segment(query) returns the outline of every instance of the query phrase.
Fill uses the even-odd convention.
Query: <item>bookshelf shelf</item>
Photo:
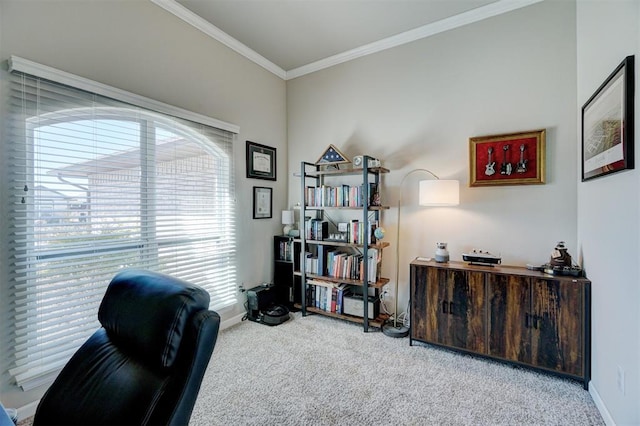
[[[322,245],[340,247],[347,247],[362,248],[363,246],[362,244],[358,244],[348,243],[340,241],[324,240],[306,240],[306,245]],[[379,242],[375,244],[369,244],[368,247],[382,249],[390,246],[391,245],[387,242]],[[299,239],[295,241],[300,241]]]
[[[306,206],[306,211],[319,210],[351,210],[362,211],[362,207],[356,206]],[[376,211],[387,210],[391,207],[387,206],[369,206],[368,209],[370,211]]]
[[[354,280],[345,278],[341,278],[329,276],[312,274],[307,273],[306,276],[307,280],[312,279],[316,279],[328,282],[337,283],[335,284],[343,283],[356,286],[362,286],[364,285],[363,281],[359,280]],[[369,282],[368,287],[372,288],[381,289],[384,285],[388,284],[390,280],[387,278],[380,278],[375,282]]]
[[[363,324],[365,333],[370,326],[380,328],[385,321],[378,314],[382,289],[390,280],[381,276],[381,261],[383,250],[390,245],[375,238],[374,230],[381,225],[381,213],[391,208],[380,203],[382,188],[381,176],[390,171],[382,167],[322,170],[320,166],[302,161],[300,172],[296,174],[300,179],[301,190],[300,225],[299,251],[300,259],[299,268],[294,268],[293,274],[300,282],[300,300],[295,300],[305,317],[308,313],[325,315]],[[342,228],[326,212],[335,212],[344,224]],[[369,164],[370,157],[364,155],[363,164]]]
[[[391,171],[383,167],[374,167],[370,168],[353,168],[349,169],[327,170],[306,170],[300,173],[293,174],[298,177],[303,175],[307,177],[334,176],[336,175],[340,176],[357,175],[361,175],[365,172],[375,174],[388,173]]]
[[[335,313],[327,312],[315,307],[308,307],[305,309],[309,312],[348,321],[360,324],[364,324],[364,319],[360,317]],[[389,317],[385,314],[380,314],[377,318],[373,319],[369,319],[369,325],[379,328],[381,328],[384,323]],[[302,306],[299,304],[296,304],[295,307],[301,310]]]

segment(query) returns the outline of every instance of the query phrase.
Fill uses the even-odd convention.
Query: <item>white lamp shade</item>
[[[292,210],[283,210],[282,213],[282,222],[280,222],[284,225],[291,225],[295,223],[294,216],[294,211]]]
[[[459,181],[455,180],[446,180],[437,179],[433,180],[424,180],[419,182],[419,205],[424,206],[454,206],[459,204]]]

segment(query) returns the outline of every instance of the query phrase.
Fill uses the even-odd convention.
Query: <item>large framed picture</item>
[[[634,167],[634,56],[628,56],[622,62],[587,101],[582,108],[582,182]]]
[[[253,219],[263,219],[272,218],[272,188],[266,187],[253,187]]]
[[[276,148],[271,147],[253,142],[249,141],[246,141],[246,178],[252,178],[276,181]]]
[[[471,187],[505,185],[545,184],[545,149],[546,129],[537,130],[514,133],[475,137],[469,139],[470,178],[469,183]]]

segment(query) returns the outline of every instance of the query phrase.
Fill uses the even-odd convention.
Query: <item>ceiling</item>
[[[267,69],[285,79],[293,78],[372,53],[399,45],[535,3],[542,0],[150,0]]]

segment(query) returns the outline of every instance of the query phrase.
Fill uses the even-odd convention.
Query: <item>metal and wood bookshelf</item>
[[[390,171],[382,167],[368,167],[370,157],[364,155],[363,160],[364,167],[332,170],[323,170],[321,166],[302,161],[299,175],[301,182],[300,233],[299,243],[301,259],[298,270],[294,271],[294,275],[300,275],[300,300],[295,305],[301,309],[303,316],[312,313],[325,315],[362,324],[364,332],[368,332],[370,326],[380,328],[386,319],[384,313],[369,319],[369,305],[368,300],[371,288],[374,298],[379,299],[382,287],[389,282],[388,278],[381,277],[376,266],[376,278],[371,280],[369,252],[374,249],[381,255],[384,248],[388,247],[389,243],[371,239],[372,222],[381,227],[381,212],[388,209],[388,206],[378,205],[381,193],[381,176]],[[363,317],[319,309],[309,303],[310,285],[309,280],[322,280],[336,285],[347,284],[361,289],[363,300]],[[343,249],[360,255],[362,264],[357,278],[345,278],[332,275],[325,269],[318,274],[308,270],[307,263],[304,258],[307,252],[317,252],[319,246],[331,249]],[[305,220],[324,220],[331,209],[356,217],[363,236],[362,241],[341,241],[325,239],[323,234],[318,238],[308,238]],[[326,200],[317,201],[309,205],[308,192],[310,188],[325,188],[327,184],[337,182],[339,177],[347,180],[347,176],[353,176],[353,180],[357,183],[359,201],[355,204],[351,198],[349,203],[338,203]],[[378,194],[372,194],[370,189],[375,189]]]

